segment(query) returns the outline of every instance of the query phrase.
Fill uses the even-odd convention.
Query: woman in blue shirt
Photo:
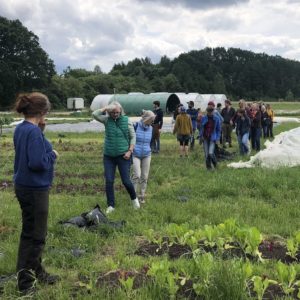
[[[147,186],[148,177],[150,169],[151,157],[151,146],[150,146],[152,135],[152,130],[153,130],[151,125],[155,119],[155,115],[152,111],[148,110],[143,112],[141,120],[135,124],[136,138],[136,142],[135,147],[133,153],[133,172],[132,179],[134,186],[136,192],[139,193],[138,199],[139,199],[141,204],[145,202],[145,194]]]
[[[49,189],[52,183],[53,177],[53,167],[58,154],[44,136],[42,130],[46,115],[50,109],[50,103],[47,97],[43,94],[35,92],[28,94],[20,95],[17,99],[15,106],[16,111],[23,114],[25,119],[22,123],[17,126],[14,133],[14,146],[15,150],[14,173],[15,192],[22,212],[22,225],[17,262],[17,271],[18,289],[24,294],[34,291],[36,279],[40,282],[50,284],[55,283],[60,277],[48,274],[41,264],[43,251],[47,232],[47,226],[49,202]]]

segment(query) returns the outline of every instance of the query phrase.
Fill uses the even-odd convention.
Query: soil
[[[287,263],[300,262],[300,251],[297,252],[296,258],[292,258],[292,257],[286,254],[287,250],[286,246],[279,242],[275,241],[271,241],[265,240],[260,244],[259,249],[259,250],[262,254],[262,258],[279,260],[285,263]]]
[[[126,280],[126,279],[130,278],[134,278],[133,285],[133,289],[137,289],[143,286],[146,282],[150,280],[150,277],[146,275],[145,271],[143,269],[141,272],[135,271],[129,271],[118,269],[120,270],[113,270],[99,276],[96,282],[96,287],[101,287],[105,286],[111,288],[121,287],[120,279]]]
[[[187,258],[192,258],[192,250],[189,246],[177,244],[175,243],[169,246],[168,238],[164,236],[161,248],[158,244],[151,242],[152,243],[146,242],[142,243],[139,248],[135,252],[135,254],[141,256],[160,256],[164,254],[168,254],[171,259],[175,259],[179,258],[183,256]],[[286,254],[287,250],[286,246],[279,242],[275,241],[271,241],[265,240],[259,245],[259,250],[262,254],[262,259],[270,259],[279,260],[286,263],[300,262],[300,251],[297,252],[296,258],[293,258]],[[248,259],[254,261],[256,261],[258,258],[251,255],[247,254],[240,248],[238,244],[232,243],[233,248],[227,249],[223,251],[222,256],[223,259],[240,258]],[[217,246],[212,247],[205,245],[203,241],[199,241],[198,247],[204,252],[217,253]]]
[[[196,294],[193,288],[193,281],[190,279],[186,281],[186,282],[183,286],[179,285],[179,288],[177,292],[177,296],[179,296],[179,298],[187,299],[204,300],[204,297],[201,297]]]
[[[274,300],[286,297],[287,296],[279,284],[272,284],[270,285],[269,285],[264,294],[263,297],[264,300]],[[249,285],[250,296],[254,298],[256,298],[256,293],[257,292],[253,291],[253,284],[252,281]],[[298,288],[297,287],[293,293],[294,294],[287,295],[291,298],[288,299],[297,299]]]

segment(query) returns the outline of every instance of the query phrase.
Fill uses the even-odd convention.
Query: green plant
[[[127,297],[130,298],[133,296],[133,289],[134,279],[133,275],[132,277],[130,276],[126,276],[128,277],[121,278],[123,277],[119,278],[119,282],[120,282],[122,286],[125,290]]]
[[[258,257],[261,262],[262,260],[261,254],[258,249],[258,248],[260,244],[262,241],[262,236],[259,230],[255,227],[251,227],[247,228],[248,227],[244,227],[236,230],[236,237],[238,242],[245,253],[245,254],[249,254],[255,257],[257,256]]]
[[[257,299],[259,300],[263,300],[263,296],[266,290],[270,284],[276,284],[277,282],[266,277],[257,276],[253,276],[251,280],[252,280],[253,284],[253,289],[257,294]]]
[[[156,233],[155,233],[153,229],[149,229],[144,231],[144,234],[149,242],[151,242],[156,244],[160,247],[159,248],[155,250],[158,252],[161,249],[164,243],[164,240],[162,236]]]
[[[277,276],[278,276],[279,283],[282,288],[284,292],[284,293],[288,295],[293,293],[295,289],[296,285],[298,288],[300,285],[300,280],[296,280],[297,272],[294,265],[286,265],[283,263],[279,261],[276,265]]]
[[[173,274],[175,273],[170,272],[170,263],[166,260],[160,260],[162,261],[152,263],[150,268],[147,273],[147,275],[153,276],[156,280],[158,284],[162,285],[163,288],[167,289],[168,292],[170,296],[170,299],[175,299],[176,294],[179,288],[178,284],[177,286],[177,281],[179,277],[177,273]]]
[[[288,252],[286,253],[289,255],[293,258],[296,258],[297,252],[299,251],[300,243],[300,231],[296,231],[291,238],[287,239],[287,243],[286,244]]]

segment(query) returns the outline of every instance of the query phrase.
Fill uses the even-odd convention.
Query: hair
[[[226,103],[230,105],[231,105],[231,103],[230,99],[226,99],[225,102]]]
[[[207,107],[206,110],[206,112],[211,113],[215,110],[211,107]]]
[[[223,105],[221,103],[217,103],[217,108],[221,107]]]
[[[18,113],[22,114],[27,117],[34,117],[45,114],[50,110],[51,106],[51,105],[47,96],[41,93],[35,92],[31,93],[18,95],[15,105],[15,109]]]
[[[160,108],[160,101],[156,100],[152,102],[154,103],[152,104],[159,106]]]
[[[116,101],[113,102],[106,106],[107,112],[110,113],[115,109],[118,108],[120,108],[120,115],[124,115],[124,110],[120,103]]]
[[[142,116],[142,121],[145,122],[152,119],[153,121],[155,118],[155,114],[150,110],[143,110],[142,113],[141,118]]]
[[[243,115],[245,115],[246,111],[244,108],[241,108],[237,110],[237,112]]]

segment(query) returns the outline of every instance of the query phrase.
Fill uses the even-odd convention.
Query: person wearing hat
[[[175,125],[173,130],[173,134],[177,134],[177,139],[179,143],[180,147],[179,149],[180,151],[180,157],[186,156],[187,158],[188,154],[188,148],[190,137],[191,136],[193,132],[193,128],[192,123],[190,116],[186,113],[186,109],[182,106],[180,109],[180,113],[176,118],[176,120]]]
[[[223,148],[227,147],[226,146],[226,142],[230,143],[229,144],[229,147],[232,147],[232,140],[231,136],[233,128],[234,123],[233,120],[235,116],[235,110],[232,106],[231,108],[231,101],[228,99],[226,99],[225,102],[225,107],[222,109],[221,114],[224,120],[222,124],[222,140]]]
[[[216,168],[217,164],[217,160],[215,154],[215,148],[216,142],[218,142],[220,138],[221,131],[220,120],[214,113],[214,109],[212,107],[208,106],[206,110],[206,115],[202,117],[202,119],[200,131],[200,142],[203,142],[203,146],[205,155],[206,167],[209,171],[212,167]]]
[[[153,129],[151,125],[155,119],[155,115],[152,111],[148,110],[143,110],[142,115],[140,121],[134,124],[134,128],[136,133],[136,142],[133,153],[133,168],[132,181],[140,203],[145,203],[145,194],[147,186],[148,177],[150,169],[151,157],[151,149],[150,145],[152,137],[152,131]]]
[[[188,104],[187,114],[190,116],[192,122],[192,126],[191,143],[191,151],[194,147],[194,144],[195,140],[194,135],[197,128],[197,120],[198,112],[194,107],[194,101],[189,101]]]

